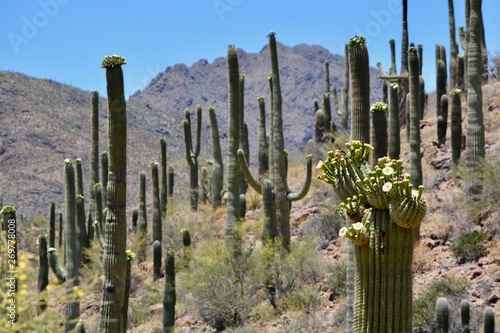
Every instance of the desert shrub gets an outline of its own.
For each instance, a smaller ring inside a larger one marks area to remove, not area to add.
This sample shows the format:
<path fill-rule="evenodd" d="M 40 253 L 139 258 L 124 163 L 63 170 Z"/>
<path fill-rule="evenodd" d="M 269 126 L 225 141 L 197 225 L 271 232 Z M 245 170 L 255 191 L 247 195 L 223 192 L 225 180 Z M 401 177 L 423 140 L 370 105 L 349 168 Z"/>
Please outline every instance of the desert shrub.
<path fill-rule="evenodd" d="M 453 276 L 448 277 L 444 277 L 438 280 L 432 282 L 430 286 L 417 298 L 413 301 L 413 326 L 420 332 L 431 332 L 435 327 L 435 306 L 437 298 L 442 297 L 446 297 L 450 303 L 452 309 L 457 309 L 460 301 L 465 295 L 469 283 L 465 277 Z M 453 317 L 450 320 L 450 327 L 456 326 L 457 319 Z"/>
<path fill-rule="evenodd" d="M 486 248 L 484 244 L 487 238 L 487 233 L 483 231 L 476 231 L 461 233 L 458 237 L 452 244 L 450 248 L 451 252 L 459 259 L 468 262 L 477 260 L 486 254 Z"/>
<path fill-rule="evenodd" d="M 328 271 L 329 275 L 328 280 L 328 286 L 336 295 L 341 296 L 346 296 L 346 278 L 347 266 L 347 262 L 344 258 L 344 260 L 340 260 L 335 262 L 329 266 Z"/>
<path fill-rule="evenodd" d="M 343 218 L 338 214 L 317 214 L 309 217 L 304 223 L 302 227 L 301 231 L 303 235 L 316 235 L 323 238 L 327 240 L 332 240 L 338 238 L 339 231 L 344 224 Z"/>
<path fill-rule="evenodd" d="M 179 272 L 176 278 L 179 295 L 178 299 L 183 301 L 190 312 L 196 313 L 206 320 L 210 325 L 217 329 L 223 329 L 227 327 L 241 326 L 255 302 L 252 296 L 252 286 L 248 281 L 248 273 L 252 269 L 253 261 L 250 251 L 243 251 L 241 255 L 236 258 L 230 255 L 223 241 L 216 239 L 202 240 L 193 250 L 193 261 L 189 267 Z"/>
<path fill-rule="evenodd" d="M 279 239 L 272 242 L 268 242 L 262 247 L 257 256 L 254 277 L 257 285 L 267 288 L 270 292 L 271 304 L 276 305 L 275 301 L 289 296 L 298 288 L 309 282 L 314 282 L 319 275 L 321 267 L 320 260 L 315 252 L 313 239 L 310 237 L 300 241 L 291 243 L 290 251 L 283 248 Z"/>

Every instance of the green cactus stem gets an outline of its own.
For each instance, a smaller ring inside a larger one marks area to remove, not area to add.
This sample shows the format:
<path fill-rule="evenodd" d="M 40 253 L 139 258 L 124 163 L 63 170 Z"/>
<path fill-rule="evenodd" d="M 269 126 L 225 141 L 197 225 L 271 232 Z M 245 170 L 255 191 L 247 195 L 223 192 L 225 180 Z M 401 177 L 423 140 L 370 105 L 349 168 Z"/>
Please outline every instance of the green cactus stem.
<path fill-rule="evenodd" d="M 200 153 L 201 120 L 202 114 L 202 109 L 200 105 L 197 105 L 196 110 L 196 138 L 195 149 L 193 149 L 191 127 L 191 120 L 189 108 L 185 110 L 185 118 L 183 121 L 184 134 L 186 151 L 186 159 L 188 163 L 190 170 L 190 194 L 191 210 L 196 211 L 198 208 L 198 157 Z"/>
<path fill-rule="evenodd" d="M 268 175 L 269 167 L 269 143 L 267 139 L 266 130 L 266 120 L 265 103 L 265 99 L 263 95 L 258 98 L 259 112 L 259 136 L 258 159 L 258 169 L 259 177 L 263 178 Z"/>
<path fill-rule="evenodd" d="M 464 88 L 464 74 L 465 70 L 464 57 L 462 54 L 458 54 L 457 56 L 456 75 L 456 88 L 459 89 L 463 90 Z"/>
<path fill-rule="evenodd" d="M 144 171 L 140 171 L 139 176 L 139 204 L 137 226 L 137 232 L 136 234 L 139 239 L 138 256 L 139 263 L 144 262 L 146 258 L 147 248 L 147 216 L 146 193 L 146 174 Z"/>
<path fill-rule="evenodd" d="M 124 324 L 123 323 L 122 329 L 122 333 L 126 333 L 127 332 L 127 328 L 129 300 L 131 283 L 131 268 L 133 259 L 137 256 L 137 255 L 130 250 L 126 250 L 126 255 L 127 265 L 125 283 L 125 284 L 124 307 L 122 320 Z"/>
<path fill-rule="evenodd" d="M 153 280 L 158 280 L 161 276 L 161 268 L 162 246 L 160 241 L 156 240 L 153 243 Z"/>
<path fill-rule="evenodd" d="M 89 199 L 89 219 L 90 221 L 88 233 L 89 243 L 90 245 L 90 239 L 92 239 L 94 234 L 92 225 L 95 219 L 95 196 L 94 185 L 99 183 L 99 94 L 96 90 L 91 92 L 91 141 L 90 166 Z"/>
<path fill-rule="evenodd" d="M 491 306 L 487 306 L 484 311 L 484 333 L 494 333 L 495 331 L 495 317 L 493 309 Z"/>
<path fill-rule="evenodd" d="M 97 182 L 94 186 L 95 198 L 95 212 L 94 229 L 96 237 L 102 249 L 104 248 L 105 244 L 104 237 L 102 231 L 102 224 L 104 224 L 103 212 L 102 201 L 102 184 Z"/>
<path fill-rule="evenodd" d="M 160 206 L 160 198 L 158 172 L 158 162 L 154 162 L 150 164 L 152 177 L 152 201 L 153 207 L 152 211 L 153 241 L 158 240 L 161 244 L 162 240 L 162 228 Z"/>
<path fill-rule="evenodd" d="M 138 232 L 137 231 L 137 223 L 139 211 L 138 208 L 134 208 L 132 211 L 132 228 L 134 233 Z"/>
<path fill-rule="evenodd" d="M 403 171 L 403 161 L 385 157 L 379 159 L 377 165 L 372 169 L 366 164 L 374 147 L 356 140 L 346 144 L 346 149 L 328 152 L 326 160 L 318 163 L 317 168 L 324 171 L 318 178 L 331 185 L 342 202 L 339 207 L 341 214 L 350 218 L 352 225 L 340 229 L 340 235 L 350 240 L 354 245 L 355 263 L 348 263 L 355 266 L 352 330 L 356 332 L 412 332 L 412 281 L 411 264 L 413 252 L 414 229 L 419 227 L 426 213 L 426 204 L 423 195 L 423 186 L 419 186 L 418 190 L 414 190 L 410 180 L 411 176 Z"/>
<path fill-rule="evenodd" d="M 364 37 L 356 36 L 350 39 L 349 44 L 349 62 L 351 86 L 350 88 L 351 94 L 351 140 L 358 140 L 364 143 L 370 143 L 370 83 L 368 50 L 366 44 L 366 40 Z"/>
<path fill-rule="evenodd" d="M 174 333 L 175 315 L 176 296 L 175 273 L 175 253 L 173 250 L 165 251 L 164 262 L 164 274 L 165 278 L 164 285 L 163 308 L 163 333 Z"/>
<path fill-rule="evenodd" d="M 416 188 L 423 183 L 421 156 L 420 145 L 421 147 L 420 128 L 420 109 L 419 105 L 420 101 L 419 96 L 419 74 L 417 49 L 415 47 L 411 47 L 408 51 L 409 75 L 410 107 L 409 112 L 410 120 L 409 124 L 410 132 L 410 172 L 412 185 Z"/>
<path fill-rule="evenodd" d="M 457 89 L 453 89 L 450 94 L 451 98 L 451 137 L 452 159 L 453 163 L 458 163 L 461 154 L 462 140 L 462 121 L 461 98 L 461 90 Z"/>
<path fill-rule="evenodd" d="M 239 101 L 239 69 L 237 51 L 233 45 L 229 45 L 227 50 L 228 86 L 228 94 L 229 98 L 228 103 L 229 122 L 228 139 L 227 185 L 227 217 L 225 229 L 225 241 L 230 254 L 239 253 L 240 244 L 237 229 L 237 225 L 240 218 L 239 187 L 239 180 L 241 173 L 237 158 L 237 152 L 239 147 L 240 135 L 240 131 L 239 126 L 240 122 Z"/>
<path fill-rule="evenodd" d="M 220 143 L 219 132 L 215 108 L 211 106 L 208 108 L 211 127 L 212 148 L 213 152 L 213 165 L 211 181 L 210 188 L 211 192 L 210 195 L 212 199 L 212 205 L 214 209 L 222 205 L 222 198 L 223 182 L 224 178 L 222 153 Z"/>
<path fill-rule="evenodd" d="M 462 329 L 461 333 L 470 333 L 470 302 L 466 299 L 462 299 L 460 303 L 460 313 Z"/>
<path fill-rule="evenodd" d="M 437 332 L 440 333 L 447 333 L 449 332 L 450 322 L 450 306 L 446 298 L 444 297 L 439 297 L 436 302 L 436 314 Z"/>
<path fill-rule="evenodd" d="M 373 127 L 372 136 L 372 144 L 374 148 L 372 155 L 372 165 L 376 164 L 379 158 L 386 156 L 388 151 L 387 115 L 388 107 L 385 102 L 377 102 L 372 105 L 370 109 L 372 116 L 372 123 Z"/>
<path fill-rule="evenodd" d="M 65 238 L 66 275 L 66 296 L 68 300 L 66 304 L 66 332 L 73 330 L 80 315 L 80 304 L 76 300 L 71 302 L 74 288 L 80 286 L 79 273 L 80 257 L 78 251 L 78 238 L 76 220 L 76 200 L 75 177 L 75 171 L 72 159 L 65 159 L 65 187 L 64 191 L 65 201 L 65 211 L 66 215 Z"/>
<path fill-rule="evenodd" d="M 55 203 L 53 202 L 51 202 L 49 210 L 49 247 L 55 247 L 55 218 L 56 220 L 55 211 Z"/>
<path fill-rule="evenodd" d="M 450 79 L 449 77 L 450 88 L 452 89 L 456 88 L 457 76 L 456 68 L 457 64 L 458 46 L 456 39 L 456 29 L 455 22 L 454 7 L 453 0 L 448 0 L 448 9 L 449 25 L 450 45 L 449 50 L 450 50 L 449 73 Z"/>
<path fill-rule="evenodd" d="M 399 99 L 398 95 L 399 85 L 396 83 L 391 83 L 389 90 L 389 103 L 388 107 L 389 113 L 388 119 L 389 123 L 388 153 L 389 158 L 394 159 L 399 159 L 400 153 L 400 136 L 399 113 Z"/>
<path fill-rule="evenodd" d="M 107 195 L 106 191 L 107 187 L 109 172 L 109 154 L 106 150 L 105 152 L 101 153 L 101 176 L 102 182 L 101 180 L 102 188 L 102 207 L 105 208 L 107 204 Z M 104 233 L 104 229 L 105 225 L 105 224 L 101 225 L 102 232 Z"/>
<path fill-rule="evenodd" d="M 172 206 L 173 204 L 174 185 L 174 181 L 175 175 L 173 167 L 169 166 L 168 169 L 168 184 L 167 205 Z"/>
<path fill-rule="evenodd" d="M 210 183 L 211 181 L 209 173 L 207 167 L 202 167 L 201 172 L 201 182 L 200 180 L 201 186 L 201 202 L 205 204 L 210 202 Z"/>
<path fill-rule="evenodd" d="M 63 214 L 61 213 L 59 213 L 59 229 L 58 242 L 59 248 L 62 248 L 63 244 L 63 232 L 64 234 L 63 225 Z"/>
<path fill-rule="evenodd" d="M 436 112 L 437 110 L 436 117 L 442 115 L 441 106 L 441 96 L 442 96 L 447 93 L 446 92 L 446 65 L 443 60 L 439 59 L 436 62 Z"/>
<path fill-rule="evenodd" d="M 239 123 L 240 131 L 240 141 L 239 148 L 245 152 L 245 156 L 248 161 L 250 157 L 250 152 L 248 134 L 248 128 L 246 122 L 244 110 L 244 89 L 245 75 L 240 73 L 239 80 L 239 87 L 240 93 L 239 97 L 240 111 L 240 118 L 239 116 L 240 124 Z M 248 185 L 244 177 L 240 177 L 240 195 L 245 195 Z M 240 207 L 242 210 L 246 210 L 246 202 L 240 202 Z M 240 218 L 244 217 L 244 213 L 240 213 Z"/>
<path fill-rule="evenodd" d="M 38 315 L 42 314 L 45 310 L 47 306 L 47 296 L 44 292 L 48 284 L 49 267 L 47 253 L 47 239 L 46 235 L 40 235 L 38 238 L 39 263 L 38 282 L 38 291 L 39 295 L 37 311 Z"/>
<path fill-rule="evenodd" d="M 76 205 L 76 224 L 77 240 L 76 249 L 78 257 L 78 262 L 81 267 L 84 263 L 86 261 L 84 257 L 84 253 L 87 246 L 87 230 L 85 213 L 84 208 L 85 203 L 83 195 L 77 194 L 75 203 Z"/>
<path fill-rule="evenodd" d="M 57 250 L 54 248 L 48 248 L 47 253 L 48 262 L 49 262 L 52 271 L 56 277 L 59 283 L 64 283 L 66 280 L 66 273 L 58 258 L 57 254 Z"/>
<path fill-rule="evenodd" d="M 108 130 L 109 168 L 108 185 L 106 189 L 107 195 L 107 203 L 105 235 L 105 244 L 103 256 L 103 272 L 104 278 L 102 286 L 102 294 L 100 310 L 99 332 L 116 332 L 122 331 L 123 321 L 124 290 L 126 273 L 126 260 L 127 220 L 126 216 L 127 178 L 127 155 L 126 151 L 127 141 L 127 121 L 126 102 L 124 94 L 124 88 L 123 73 L 121 65 L 125 64 L 125 58 L 117 56 L 112 56 L 104 58 L 102 66 L 106 69 L 107 92 L 108 98 Z"/>
<path fill-rule="evenodd" d="M 76 325 L 75 329 L 75 333 L 85 333 L 85 327 L 83 321 L 80 319 Z"/>
<path fill-rule="evenodd" d="M 408 22 L 407 18 L 408 14 L 408 0 L 402 0 L 402 31 L 401 54 L 401 70 L 400 75 L 407 75 L 409 72 L 408 47 L 409 49 L 408 26 Z"/>
<path fill-rule="evenodd" d="M 344 78 L 343 87 L 341 88 L 342 104 L 342 115 L 340 115 L 341 119 L 340 121 L 342 130 L 346 133 L 348 129 L 349 113 L 349 90 L 350 80 L 349 57 L 349 49 L 348 44 L 345 44 L 344 49 Z"/>
<path fill-rule="evenodd" d="M 482 81 L 481 34 L 481 0 L 470 0 L 470 25 L 468 49 L 467 76 L 467 118 L 468 122 L 467 126 L 466 157 L 467 168 L 470 170 L 475 170 L 479 168 L 479 161 L 485 157 L 485 147 L 484 126 L 482 104 L 483 99 L 481 87 Z M 476 184 L 470 185 L 471 193 L 478 191 Z"/>
<path fill-rule="evenodd" d="M 167 210 L 167 200 L 168 202 L 167 195 L 168 195 L 167 190 L 167 185 L 168 181 L 167 174 L 167 155 L 166 138 L 160 138 L 161 160 L 161 168 L 160 191 L 160 207 L 161 215 L 164 216 Z"/>

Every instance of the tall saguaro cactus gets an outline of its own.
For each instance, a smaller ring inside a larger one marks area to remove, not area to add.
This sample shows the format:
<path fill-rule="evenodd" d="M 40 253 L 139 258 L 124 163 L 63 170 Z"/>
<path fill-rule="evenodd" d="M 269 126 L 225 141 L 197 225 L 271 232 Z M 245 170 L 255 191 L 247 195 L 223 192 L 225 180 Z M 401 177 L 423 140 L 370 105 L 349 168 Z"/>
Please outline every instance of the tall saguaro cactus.
<path fill-rule="evenodd" d="M 469 169 L 475 169 L 480 159 L 485 158 L 485 147 L 484 128 L 482 104 L 482 89 L 481 91 L 482 75 L 481 44 L 481 0 L 470 0 L 470 25 L 468 49 L 467 76 L 467 117 L 468 121 L 467 130 L 466 162 Z"/>
<path fill-rule="evenodd" d="M 222 154 L 221 150 L 217 118 L 214 107 L 208 107 L 211 129 L 213 156 L 214 161 L 210 187 L 211 191 L 213 209 L 222 205 L 223 176 L 224 172 Z"/>
<path fill-rule="evenodd" d="M 140 171 L 139 176 L 139 205 L 137 225 L 137 234 L 140 240 L 138 254 L 138 258 L 139 262 L 143 262 L 146 258 L 147 246 L 147 217 L 146 194 L 146 174 L 144 171 Z"/>
<path fill-rule="evenodd" d="M 420 128 L 420 109 L 419 105 L 420 101 L 419 94 L 419 70 L 417 49 L 415 47 L 411 47 L 408 51 L 409 75 L 410 107 L 409 111 L 410 119 L 409 127 L 410 129 L 410 163 L 411 167 L 410 170 L 412 186 L 417 187 L 423 183 L 421 156 L 420 145 L 421 147 Z"/>
<path fill-rule="evenodd" d="M 339 235 L 349 239 L 354 246 L 355 263 L 347 263 L 355 266 L 352 330 L 357 333 L 412 332 L 412 277 L 411 266 L 413 251 L 414 229 L 419 226 L 426 213 L 426 204 L 423 194 L 423 185 L 414 191 L 410 181 L 411 176 L 403 171 L 403 161 L 386 158 L 381 158 L 372 170 L 367 164 L 368 158 L 373 148 L 368 144 L 363 144 L 359 140 L 346 144 L 345 150 L 329 151 L 325 162 L 319 162 L 317 168 L 324 172 L 318 178 L 331 185 L 342 202 L 339 208 L 343 215 L 350 218 L 352 225 L 341 229 Z"/>
<path fill-rule="evenodd" d="M 66 295 L 67 299 L 66 308 L 66 319 L 65 330 L 68 332 L 74 329 L 80 315 L 80 304 L 73 298 L 73 288 L 79 286 L 79 257 L 77 245 L 78 241 L 76 221 L 76 203 L 75 172 L 72 160 L 66 158 L 64 167 L 65 187 L 64 191 L 65 203 L 65 239 L 66 277 Z"/>
<path fill-rule="evenodd" d="M 158 169 L 158 163 L 154 162 L 150 164 L 151 169 L 152 181 L 152 197 L 153 209 L 152 207 L 153 212 L 152 216 L 153 234 L 153 241 L 158 240 L 161 244 L 162 240 L 162 226 L 161 222 L 160 201 Z"/>
<path fill-rule="evenodd" d="M 162 216 L 166 213 L 167 207 L 167 184 L 168 180 L 167 173 L 167 155 L 166 138 L 160 138 L 161 158 L 161 168 L 160 191 L 160 208 Z"/>
<path fill-rule="evenodd" d="M 127 156 L 126 152 L 127 138 L 127 122 L 122 65 L 126 63 L 125 58 L 114 55 L 109 57 L 105 57 L 101 66 L 106 69 L 108 104 L 108 136 L 109 158 L 109 176 L 107 190 L 107 208 L 105 220 L 106 224 L 105 233 L 105 246 L 103 256 L 103 290 L 100 308 L 100 315 L 99 332 L 121 332 L 123 324 L 124 294 L 127 263 L 126 258 L 127 219 L 126 214 L 126 196 Z"/>
<path fill-rule="evenodd" d="M 228 142 L 227 182 L 227 219 L 225 229 L 225 237 L 226 245 L 231 253 L 237 253 L 239 246 L 239 237 L 237 231 L 237 225 L 240 218 L 239 181 L 241 173 L 237 158 L 237 152 L 239 148 L 240 132 L 239 125 L 240 121 L 239 102 L 239 69 L 238 58 L 236 49 L 233 45 L 229 45 L 227 53 L 228 81 L 228 93 L 229 97 L 228 106 L 229 119 Z"/>
<path fill-rule="evenodd" d="M 453 89 L 450 94 L 451 98 L 451 116 L 450 114 L 451 122 L 451 138 L 452 156 L 452 160 L 455 164 L 459 161 L 461 153 L 462 124 L 461 96 L 461 90 L 457 89 Z"/>
<path fill-rule="evenodd" d="M 99 183 L 99 103 L 99 95 L 98 91 L 91 91 L 91 141 L 90 164 L 90 174 L 89 193 L 89 213 L 90 219 L 92 223 L 95 218 L 95 200 L 94 185 Z M 89 240 L 92 236 L 94 235 L 89 235 Z"/>
<path fill-rule="evenodd" d="M 176 294 L 175 275 L 175 254 L 173 250 L 170 250 L 165 252 L 164 259 L 164 263 L 165 277 L 164 286 L 163 309 L 163 333 L 174 333 L 175 315 Z"/>
<path fill-rule="evenodd" d="M 201 106 L 197 104 L 196 111 L 196 138 L 195 149 L 193 149 L 191 126 L 191 120 L 189 108 L 185 110 L 185 118 L 183 121 L 184 135 L 185 139 L 186 155 L 186 159 L 190 168 L 190 192 L 191 210 L 196 211 L 198 207 L 198 157 L 200 153 L 200 143 L 202 111 Z"/>
<path fill-rule="evenodd" d="M 358 140 L 364 143 L 370 143 L 370 87 L 369 64 L 369 56 L 365 38 L 360 36 L 355 36 L 349 40 L 349 59 L 351 91 L 351 140 Z"/>
<path fill-rule="evenodd" d="M 265 99 L 262 95 L 258 98 L 259 112 L 259 142 L 258 155 L 259 175 L 262 177 L 266 176 L 269 170 L 269 154 L 268 156 L 269 144 L 267 139 L 266 130 L 266 122 L 265 103 Z"/>
<path fill-rule="evenodd" d="M 454 7 L 453 0 L 448 0 L 449 27 L 450 39 L 450 50 L 449 71 L 449 75 L 450 77 L 449 81 L 450 85 L 450 89 L 456 88 L 456 84 L 457 78 L 456 72 L 458 49 L 458 45 L 456 39 L 456 31 L 455 22 Z"/>
<path fill-rule="evenodd" d="M 276 234 L 282 237 L 283 246 L 288 249 L 290 245 L 290 212 L 291 202 L 302 199 L 308 192 L 311 180 L 311 174 L 312 160 L 311 156 L 307 156 L 307 175 L 302 189 L 295 193 L 292 193 L 287 184 L 287 168 L 286 153 L 284 147 L 283 122 L 282 113 L 282 102 L 277 52 L 275 34 L 271 32 L 268 36 L 271 59 L 272 71 L 272 93 L 273 97 L 271 113 L 271 128 L 272 138 L 270 144 L 270 151 L 273 161 L 270 165 L 270 178 L 273 188 L 273 192 L 277 232 Z M 243 151 L 239 150 L 238 156 L 243 173 L 250 186 L 259 193 L 263 194 L 261 184 L 253 178 L 249 170 Z"/>

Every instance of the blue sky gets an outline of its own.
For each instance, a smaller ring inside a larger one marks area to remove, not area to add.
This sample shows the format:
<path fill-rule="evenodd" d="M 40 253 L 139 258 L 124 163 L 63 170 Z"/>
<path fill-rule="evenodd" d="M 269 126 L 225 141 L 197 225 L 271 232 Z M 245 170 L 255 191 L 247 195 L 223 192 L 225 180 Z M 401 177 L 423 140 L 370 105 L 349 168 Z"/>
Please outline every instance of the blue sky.
<path fill-rule="evenodd" d="M 0 15 L 0 69 L 23 73 L 35 77 L 51 79 L 86 90 L 98 89 L 103 96 L 106 92 L 105 73 L 100 64 L 105 55 L 118 54 L 127 58 L 128 65 L 124 66 L 126 96 L 145 87 L 156 74 L 178 63 L 190 65 L 200 59 L 212 60 L 226 55 L 227 45 L 232 44 L 249 52 L 259 52 L 267 42 L 267 33 L 275 30 L 278 41 L 289 46 L 305 43 L 322 45 L 332 53 L 343 54 L 343 45 L 355 34 L 367 36 L 370 62 L 374 66 L 379 60 L 387 70 L 390 64 L 389 39 L 396 39 L 398 69 L 400 62 L 401 19 L 401 0 L 290 0 L 286 1 L 258 0 L 163 0 L 134 1 L 60 0 L 3 0 Z M 428 91 L 435 88 L 435 44 L 444 44 L 449 50 L 448 8 L 446 0 L 409 0 L 409 41 L 424 45 L 424 77 Z M 496 0 L 483 0 L 483 9 L 487 47 L 493 53 L 500 51 L 500 36 L 496 20 L 500 11 L 500 2 Z M 456 27 L 464 25 L 464 0 L 455 0 Z"/>

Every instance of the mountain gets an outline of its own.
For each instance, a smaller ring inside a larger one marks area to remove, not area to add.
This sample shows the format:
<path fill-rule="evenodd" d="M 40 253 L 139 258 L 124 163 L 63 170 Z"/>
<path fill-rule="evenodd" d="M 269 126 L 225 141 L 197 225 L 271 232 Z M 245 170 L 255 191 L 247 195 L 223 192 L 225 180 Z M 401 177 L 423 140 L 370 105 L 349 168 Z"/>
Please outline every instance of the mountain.
<path fill-rule="evenodd" d="M 81 158 L 86 181 L 89 173 L 90 135 L 90 92 L 49 80 L 33 78 L 22 74 L 10 72 L 0 72 L 0 195 L 4 204 L 18 207 L 20 214 L 29 217 L 48 214 L 49 203 L 54 201 L 59 210 L 63 207 L 63 165 L 66 158 Z M 207 110 L 210 105 L 216 108 L 223 151 L 226 151 L 227 122 L 227 68 L 225 57 L 220 57 L 211 62 L 202 59 L 191 66 L 178 64 L 157 75 L 145 89 L 132 95 L 127 102 L 128 124 L 128 207 L 134 207 L 137 203 L 138 171 L 145 170 L 149 180 L 149 164 L 159 159 L 160 153 L 159 139 L 166 136 L 169 163 L 176 171 L 176 195 L 186 197 L 188 167 L 184 157 L 184 139 L 182 124 L 185 109 L 190 108 L 193 118 L 196 105 L 200 104 L 204 110 L 202 120 L 202 151 L 199 161 L 203 166 L 203 160 L 211 157 L 211 143 Z M 330 83 L 340 89 L 343 78 L 343 57 L 332 54 L 322 46 L 301 44 L 293 47 L 278 44 L 279 63 L 283 102 L 285 148 L 298 157 L 306 142 L 313 137 L 314 123 L 313 100 L 318 98 L 321 106 L 324 83 L 324 60 L 330 61 Z M 267 77 L 271 70 L 268 47 L 266 46 L 258 53 L 247 53 L 243 50 L 238 49 L 240 74 L 245 74 L 245 118 L 248 125 L 251 151 L 250 162 L 254 164 L 256 159 L 258 124 L 258 110 L 257 97 L 266 96 L 266 106 L 269 113 L 269 85 Z M 100 98 L 100 152 L 107 149 L 107 100 Z M 371 74 L 372 101 L 381 100 L 381 83 L 377 76 L 377 70 L 373 68 Z M 84 188 L 89 189 L 91 185 L 85 182 Z"/>

